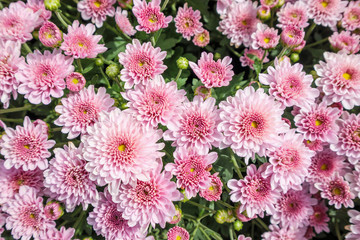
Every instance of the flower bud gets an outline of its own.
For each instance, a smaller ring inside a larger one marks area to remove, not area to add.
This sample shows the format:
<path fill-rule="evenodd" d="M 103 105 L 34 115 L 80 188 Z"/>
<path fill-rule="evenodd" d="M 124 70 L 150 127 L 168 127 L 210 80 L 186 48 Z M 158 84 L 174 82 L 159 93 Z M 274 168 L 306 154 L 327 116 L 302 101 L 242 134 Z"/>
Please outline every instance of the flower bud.
<path fill-rule="evenodd" d="M 41 27 L 39 31 L 39 39 L 44 46 L 51 47 L 56 47 L 60 45 L 62 41 L 62 33 L 60 30 L 54 23 L 46 21 Z"/>
<path fill-rule="evenodd" d="M 178 207 L 180 206 L 175 205 L 175 214 L 173 218 L 169 223 L 172 224 L 176 224 L 181 220 L 182 216 L 182 210 Z"/>
<path fill-rule="evenodd" d="M 257 14 L 260 20 L 265 21 L 271 18 L 271 13 L 270 8 L 265 6 L 262 6 L 258 9 Z"/>
<path fill-rule="evenodd" d="M 119 74 L 120 73 L 120 69 L 119 65 L 115 64 L 113 64 L 109 65 L 106 69 L 106 71 L 105 71 L 107 76 L 108 76 L 112 79 L 116 78 Z"/>
<path fill-rule="evenodd" d="M 181 57 L 176 61 L 177 65 L 178 68 L 183 70 L 187 69 L 189 65 L 189 61 L 184 57 Z"/>
<path fill-rule="evenodd" d="M 60 1 L 61 0 L 44 0 L 44 2 L 45 8 L 51 11 L 55 11 L 56 10 L 61 6 Z"/>
<path fill-rule="evenodd" d="M 44 212 L 47 219 L 52 220 L 56 220 L 60 218 L 64 213 L 63 208 L 59 202 L 55 201 L 49 201 L 46 205 L 44 209 Z"/>
<path fill-rule="evenodd" d="M 205 100 L 209 97 L 211 96 L 211 88 L 207 88 L 204 86 L 200 86 L 195 89 L 195 93 L 193 94 L 201 96 Z"/>
<path fill-rule="evenodd" d="M 98 66 L 103 66 L 104 65 L 104 61 L 100 58 L 97 58 L 95 61 L 95 65 Z"/>
<path fill-rule="evenodd" d="M 86 79 L 85 78 L 82 74 L 77 72 L 74 72 L 70 74 L 66 77 L 66 84 L 68 89 L 73 92 L 78 92 L 84 87 L 86 83 Z"/>
<path fill-rule="evenodd" d="M 234 228 L 236 231 L 240 231 L 243 227 L 243 223 L 241 221 L 237 220 L 234 222 Z"/>
<path fill-rule="evenodd" d="M 298 62 L 300 58 L 298 53 L 292 53 L 290 57 L 291 61 L 294 63 Z"/>

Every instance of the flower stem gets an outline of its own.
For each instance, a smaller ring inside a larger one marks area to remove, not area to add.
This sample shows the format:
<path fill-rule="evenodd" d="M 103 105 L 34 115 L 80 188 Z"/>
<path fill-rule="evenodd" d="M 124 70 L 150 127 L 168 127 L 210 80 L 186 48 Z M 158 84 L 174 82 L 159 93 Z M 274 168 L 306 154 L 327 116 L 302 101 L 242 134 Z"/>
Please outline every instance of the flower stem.
<path fill-rule="evenodd" d="M 230 236 L 230 240 L 234 240 L 233 231 L 233 226 L 234 225 L 230 224 L 229 233 Z"/>
<path fill-rule="evenodd" d="M 315 28 L 317 26 L 315 22 L 313 22 L 306 33 L 305 37 L 304 38 L 305 42 L 307 40 Z"/>
<path fill-rule="evenodd" d="M 117 35 L 120 35 L 121 38 L 130 43 L 132 42 L 132 40 L 128 35 L 123 33 L 122 31 L 118 30 L 110 25 L 106 22 L 104 22 L 104 26 L 108 29 L 110 30 Z"/>
<path fill-rule="evenodd" d="M 22 45 L 24 49 L 25 49 L 27 53 L 32 53 L 32 51 L 30 47 L 29 47 L 27 43 L 23 43 Z"/>
<path fill-rule="evenodd" d="M 107 76 L 105 74 L 102 68 L 103 67 L 99 67 L 101 74 L 105 80 L 106 83 L 108 88 L 110 89 L 111 87 L 110 83 Z"/>
<path fill-rule="evenodd" d="M 269 231 L 269 229 L 267 225 L 259 218 L 254 219 L 266 230 Z"/>
<path fill-rule="evenodd" d="M 235 55 L 238 57 L 240 57 L 243 56 L 231 47 L 232 46 L 226 45 L 229 50 Z"/>
<path fill-rule="evenodd" d="M 185 202 L 195 206 L 197 206 L 197 207 L 205 209 L 211 212 L 215 213 L 216 211 L 200 204 L 192 201 L 190 199 L 189 201 Z"/>
<path fill-rule="evenodd" d="M 0 10 L 4 9 L 3 8 L 3 5 L 0 1 Z"/>
<path fill-rule="evenodd" d="M 181 75 L 182 71 L 182 69 L 179 69 L 179 70 L 175 79 L 176 84 Z"/>
<path fill-rule="evenodd" d="M 165 0 L 161 8 L 161 11 L 163 11 L 166 7 L 169 1 L 170 0 Z"/>
<path fill-rule="evenodd" d="M 76 59 L 77 65 L 78 67 L 80 72 L 82 73 L 83 72 L 83 68 L 81 62 L 82 61 L 78 58 Z"/>
<path fill-rule="evenodd" d="M 200 230 L 206 238 L 207 240 L 211 240 L 211 239 L 207 234 L 204 229 L 200 227 L 199 230 L 200 228 Z"/>
<path fill-rule="evenodd" d="M 4 114 L 8 113 L 17 112 L 25 111 L 31 109 L 32 105 L 28 104 L 29 105 L 26 105 L 22 107 L 15 108 L 5 109 L 0 109 L 0 114 Z"/>
<path fill-rule="evenodd" d="M 230 209 L 235 208 L 233 206 L 221 200 L 218 200 L 215 202 L 219 203 L 224 206 Z"/>
<path fill-rule="evenodd" d="M 328 38 L 323 38 L 325 39 L 322 39 L 318 41 L 311 44 L 305 46 L 304 49 L 310 48 L 314 46 L 318 45 L 327 41 L 328 41 Z"/>
<path fill-rule="evenodd" d="M 230 157 L 235 169 L 235 171 L 241 180 L 242 178 L 243 180 L 243 176 L 238 165 L 237 161 L 233 152 L 231 148 L 229 148 Z"/>
<path fill-rule="evenodd" d="M 51 132 L 57 132 L 61 131 L 62 127 L 58 127 L 57 128 L 53 128 L 52 127 Z"/>
<path fill-rule="evenodd" d="M 154 35 L 150 37 L 151 42 L 154 48 L 156 44 L 156 43 Z"/>
<path fill-rule="evenodd" d="M 62 24 L 66 29 L 68 28 L 68 24 L 67 23 L 64 19 L 62 14 L 61 14 L 59 10 L 56 10 L 55 13 L 57 17 Z"/>
<path fill-rule="evenodd" d="M 5 118 L 1 118 L 2 121 L 7 122 L 19 123 L 19 124 L 23 123 L 23 119 L 17 119 Z"/>
<path fill-rule="evenodd" d="M 338 239 L 338 240 L 342 240 L 342 239 L 339 228 L 339 223 L 338 219 L 335 219 L 335 223 L 336 221 L 335 226 L 336 235 Z"/>

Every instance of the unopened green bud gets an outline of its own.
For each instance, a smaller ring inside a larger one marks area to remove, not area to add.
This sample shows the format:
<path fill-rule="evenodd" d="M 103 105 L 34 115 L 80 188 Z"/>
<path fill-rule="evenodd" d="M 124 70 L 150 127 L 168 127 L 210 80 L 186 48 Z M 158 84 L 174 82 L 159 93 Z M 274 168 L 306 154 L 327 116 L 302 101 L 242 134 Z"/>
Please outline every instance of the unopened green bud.
<path fill-rule="evenodd" d="M 97 58 L 95 61 L 95 65 L 98 66 L 103 66 L 104 65 L 104 61 L 100 58 Z"/>
<path fill-rule="evenodd" d="M 217 52 L 216 52 L 214 56 L 214 59 L 215 61 L 221 58 L 221 54 Z"/>
<path fill-rule="evenodd" d="M 127 103 L 122 103 L 120 107 L 121 110 L 124 110 L 128 108 Z"/>
<path fill-rule="evenodd" d="M 176 61 L 178 68 L 183 70 L 187 69 L 189 65 L 189 61 L 184 57 L 181 57 Z"/>
<path fill-rule="evenodd" d="M 320 76 L 318 76 L 316 71 L 315 70 L 311 70 L 313 71 L 310 71 L 310 73 L 313 77 L 313 79 L 316 79 Z"/>
<path fill-rule="evenodd" d="M 218 210 L 215 215 L 215 219 L 218 223 L 222 224 L 226 222 L 231 223 L 235 221 L 236 219 L 233 215 L 233 214 L 232 210 Z"/>
<path fill-rule="evenodd" d="M 119 65 L 115 64 L 113 64 L 109 65 L 106 69 L 106 75 L 113 79 L 114 78 L 118 76 L 120 72 L 120 68 Z"/>
<path fill-rule="evenodd" d="M 44 0 L 44 2 L 45 8 L 51 11 L 55 11 L 56 10 L 61 6 L 60 1 L 61 0 Z"/>
<path fill-rule="evenodd" d="M 184 189 L 181 189 L 180 192 L 182 193 L 184 197 L 182 201 L 182 202 L 186 203 L 185 202 L 189 201 L 189 199 L 187 197 Z"/>
<path fill-rule="evenodd" d="M 81 239 L 83 240 L 93 240 L 93 238 L 91 237 L 87 237 L 85 238 Z"/>
<path fill-rule="evenodd" d="M 172 224 L 176 224 L 181 220 L 182 216 L 182 211 L 179 206 L 175 205 L 175 214 L 173 218 L 169 223 Z"/>
<path fill-rule="evenodd" d="M 300 58 L 298 53 L 292 53 L 290 57 L 291 61 L 295 63 L 296 62 L 298 62 Z"/>
<path fill-rule="evenodd" d="M 279 0 L 276 6 L 278 8 L 282 7 L 285 3 L 285 0 Z"/>
<path fill-rule="evenodd" d="M 234 222 L 234 228 L 236 231 L 240 231 L 243 227 L 243 223 L 241 221 L 237 220 Z"/>

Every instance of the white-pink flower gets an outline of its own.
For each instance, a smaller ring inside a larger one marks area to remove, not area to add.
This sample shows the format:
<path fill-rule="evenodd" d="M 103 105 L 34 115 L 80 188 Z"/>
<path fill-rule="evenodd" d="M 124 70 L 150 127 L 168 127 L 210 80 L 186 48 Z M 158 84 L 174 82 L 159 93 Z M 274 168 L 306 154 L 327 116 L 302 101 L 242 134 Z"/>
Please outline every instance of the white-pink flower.
<path fill-rule="evenodd" d="M 305 28 L 309 25 L 308 21 L 307 6 L 305 2 L 301 1 L 297 1 L 293 4 L 291 3 L 287 3 L 277 12 L 278 20 L 279 24 L 277 24 L 277 27 L 283 28 L 289 25 L 293 25 L 300 28 Z"/>
<path fill-rule="evenodd" d="M 360 29 L 360 8 L 359 1 L 350 1 L 348 7 L 345 9 L 343 18 L 341 19 L 342 25 L 346 30 L 353 31 Z"/>
<path fill-rule="evenodd" d="M 134 35 L 137 32 L 131 24 L 128 18 L 128 12 L 125 10 L 123 10 L 119 7 L 117 7 L 115 14 L 115 19 L 116 23 L 121 31 L 126 34 L 130 36 Z"/>
<path fill-rule="evenodd" d="M 357 53 L 360 49 L 360 36 L 356 34 L 351 34 L 351 32 L 349 31 L 343 31 L 339 32 L 335 32 L 329 37 L 329 41 L 331 45 L 332 48 L 336 51 L 342 51 L 348 54 L 353 54 Z"/>
<path fill-rule="evenodd" d="M 103 23 L 106 19 L 107 16 L 112 17 L 113 17 L 115 13 L 115 9 L 113 6 L 116 2 L 116 0 L 83 0 L 78 2 L 77 7 L 78 11 L 80 12 L 83 19 L 86 20 L 91 20 L 98 28 L 102 27 Z"/>
<path fill-rule="evenodd" d="M 252 48 L 256 49 L 258 48 L 269 49 L 274 48 L 278 45 L 280 38 L 278 34 L 278 30 L 271 28 L 264 24 L 258 23 L 257 26 L 257 31 L 252 34 L 251 37 L 253 41 L 252 46 Z"/>
<path fill-rule="evenodd" d="M 191 37 L 198 33 L 202 32 L 203 28 L 202 27 L 203 24 L 200 22 L 201 16 L 201 14 L 199 10 L 193 10 L 192 7 L 188 7 L 188 3 L 185 3 L 183 7 L 178 8 L 177 14 L 174 20 L 176 28 L 176 32 L 180 33 L 185 39 L 190 40 Z"/>

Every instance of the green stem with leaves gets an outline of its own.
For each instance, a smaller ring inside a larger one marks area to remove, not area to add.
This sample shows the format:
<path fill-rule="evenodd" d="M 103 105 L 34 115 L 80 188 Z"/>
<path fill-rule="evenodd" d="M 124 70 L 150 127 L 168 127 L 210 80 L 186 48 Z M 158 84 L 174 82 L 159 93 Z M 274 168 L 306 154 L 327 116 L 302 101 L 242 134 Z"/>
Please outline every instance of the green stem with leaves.
<path fill-rule="evenodd" d="M 5 118 L 1 118 L 2 121 L 6 122 L 19 123 L 19 124 L 23 123 L 23 119 L 17 119 Z"/>
<path fill-rule="evenodd" d="M 226 44 L 227 48 L 236 56 L 239 57 L 243 56 L 231 47 L 232 46 L 227 45 Z"/>
<path fill-rule="evenodd" d="M 179 70 L 175 79 L 176 84 L 181 75 L 182 71 L 182 69 L 179 69 Z"/>
<path fill-rule="evenodd" d="M 237 161 L 233 152 L 231 148 L 229 148 L 230 157 L 235 169 L 235 171 L 241 180 L 242 178 L 243 180 L 243 176 L 238 165 Z"/>
<path fill-rule="evenodd" d="M 107 76 L 105 74 L 102 68 L 103 67 L 99 67 L 101 75 L 102 75 L 106 83 L 108 88 L 110 89 L 111 87 L 110 83 Z"/>
<path fill-rule="evenodd" d="M 64 17 L 60 12 L 61 11 L 57 10 L 55 11 L 55 15 L 56 15 L 58 19 L 61 23 L 67 30 L 68 27 L 68 23 L 64 20 L 63 16 Z"/>
<path fill-rule="evenodd" d="M 83 68 L 81 62 L 81 61 L 78 57 L 76 60 L 77 66 L 81 74 L 83 72 Z"/>
<path fill-rule="evenodd" d="M 267 225 L 259 218 L 256 218 L 255 221 L 256 221 L 267 231 L 269 231 L 269 229 Z"/>
<path fill-rule="evenodd" d="M 338 240 L 342 240 L 341 233 L 340 235 L 339 223 L 338 219 L 335 219 L 335 229 L 336 235 L 338 239 Z"/>
<path fill-rule="evenodd" d="M 106 22 L 104 22 L 104 26 L 108 29 L 110 30 L 117 35 L 120 35 L 121 38 L 130 43 L 132 42 L 132 40 L 128 35 L 123 33 L 122 31 L 118 30 L 110 25 Z"/>
<path fill-rule="evenodd" d="M 306 41 L 308 39 L 315 28 L 317 26 L 315 22 L 313 22 L 310 26 L 308 30 L 305 35 L 304 40 Z"/>

